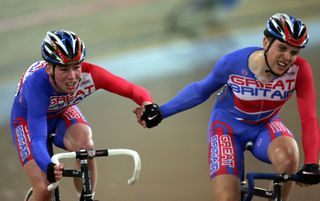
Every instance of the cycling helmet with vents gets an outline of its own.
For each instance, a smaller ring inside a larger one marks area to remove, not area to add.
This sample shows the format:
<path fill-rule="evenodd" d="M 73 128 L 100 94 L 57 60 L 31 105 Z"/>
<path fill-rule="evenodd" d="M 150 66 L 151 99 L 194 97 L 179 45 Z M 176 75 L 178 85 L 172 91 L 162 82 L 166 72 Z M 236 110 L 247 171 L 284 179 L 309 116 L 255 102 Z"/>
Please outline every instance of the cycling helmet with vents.
<path fill-rule="evenodd" d="M 306 25 L 301 21 L 301 20 L 289 15 L 282 13 L 277 13 L 269 18 L 266 25 L 266 29 L 264 31 L 264 35 L 268 37 L 273 37 L 292 46 L 302 48 L 304 48 L 308 42 L 309 38 Z"/>
<path fill-rule="evenodd" d="M 48 31 L 47 34 L 42 43 L 41 52 L 42 50 L 42 56 L 44 60 L 50 63 L 61 65 L 65 65 L 73 63 L 80 63 L 85 59 L 86 55 L 86 49 L 84 44 L 76 34 L 70 31 L 62 30 L 56 31 Z"/>

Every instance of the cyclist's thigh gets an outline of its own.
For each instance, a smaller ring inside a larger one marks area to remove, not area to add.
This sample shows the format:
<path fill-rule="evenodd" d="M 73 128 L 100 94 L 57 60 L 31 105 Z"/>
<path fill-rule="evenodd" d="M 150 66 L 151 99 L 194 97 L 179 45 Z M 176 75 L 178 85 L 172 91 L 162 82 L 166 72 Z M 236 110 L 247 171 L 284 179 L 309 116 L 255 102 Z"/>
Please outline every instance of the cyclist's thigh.
<path fill-rule="evenodd" d="M 208 140 L 209 146 L 208 155 L 208 159 L 210 174 L 211 179 L 219 175 L 223 175 L 227 174 L 234 175 L 240 177 L 242 176 L 243 168 L 243 149 L 239 140 L 239 136 L 235 135 L 233 125 L 228 123 L 227 121 L 223 121 L 223 119 L 219 118 L 220 120 L 211 119 L 210 126 L 208 132 Z"/>
<path fill-rule="evenodd" d="M 44 200 L 44 198 L 51 196 L 51 193 L 46 190 L 48 183 L 46 175 L 40 168 L 36 163 L 33 157 L 30 141 L 29 131 L 27 121 L 25 115 L 17 115 L 13 114 L 11 121 L 12 122 L 11 127 L 11 134 L 19 156 L 20 161 L 23 167 L 23 169 L 26 173 L 29 179 L 34 190 L 34 196 L 38 197 L 38 200 Z"/>
<path fill-rule="evenodd" d="M 289 137 L 290 139 L 294 139 L 293 135 L 288 128 L 286 128 L 279 118 L 274 118 L 276 119 L 273 119 L 262 128 L 255 141 L 254 140 L 254 145 L 252 151 L 253 155 L 260 160 L 269 163 L 271 163 L 268 156 L 268 148 L 272 141 L 280 137 L 285 136 Z"/>
<path fill-rule="evenodd" d="M 59 147 L 67 150 L 66 145 L 65 138 L 67 134 L 71 132 L 68 132 L 73 129 L 75 130 L 74 127 L 79 127 L 83 129 L 81 130 L 86 130 L 85 134 L 87 135 L 91 135 L 91 131 L 89 126 L 88 125 L 87 121 L 84 116 L 76 105 L 75 105 L 68 108 L 62 113 L 60 114 L 56 120 L 56 127 L 54 140 L 54 144 Z M 81 136 L 83 132 L 77 132 L 76 134 L 78 138 L 82 138 L 79 136 Z M 88 136 L 89 140 L 92 136 Z"/>

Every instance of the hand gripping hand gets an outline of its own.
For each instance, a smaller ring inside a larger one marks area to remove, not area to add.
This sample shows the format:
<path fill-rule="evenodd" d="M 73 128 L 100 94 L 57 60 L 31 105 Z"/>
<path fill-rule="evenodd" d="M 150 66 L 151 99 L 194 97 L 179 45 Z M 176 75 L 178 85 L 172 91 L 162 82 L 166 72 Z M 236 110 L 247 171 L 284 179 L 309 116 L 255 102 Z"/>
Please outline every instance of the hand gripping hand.
<path fill-rule="evenodd" d="M 306 184 L 316 184 L 320 183 L 320 173 L 319 164 L 305 164 L 302 169 L 298 171 L 297 175 L 300 177 L 299 181 Z"/>
<path fill-rule="evenodd" d="M 162 114 L 161 114 L 159 106 L 156 104 L 149 104 L 144 106 L 144 111 L 140 119 L 146 122 L 146 126 L 147 128 L 151 128 L 156 126 L 161 122 L 163 118 L 162 119 Z"/>

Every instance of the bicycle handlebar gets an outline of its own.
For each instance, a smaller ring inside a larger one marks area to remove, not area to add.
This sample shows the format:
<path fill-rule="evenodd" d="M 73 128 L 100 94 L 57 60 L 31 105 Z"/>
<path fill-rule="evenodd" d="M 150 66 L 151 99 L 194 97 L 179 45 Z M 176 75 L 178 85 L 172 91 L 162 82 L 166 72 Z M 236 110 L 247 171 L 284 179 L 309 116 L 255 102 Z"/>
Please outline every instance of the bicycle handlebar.
<path fill-rule="evenodd" d="M 139 155 L 136 151 L 128 149 L 113 149 L 95 150 L 91 149 L 89 150 L 83 150 L 74 152 L 70 152 L 54 154 L 51 159 L 52 163 L 59 165 L 59 160 L 62 159 L 72 158 L 74 159 L 79 158 L 84 159 L 97 157 L 102 156 L 107 156 L 124 155 L 128 155 L 132 157 L 134 161 L 134 168 L 133 172 L 132 177 L 128 179 L 128 184 L 131 185 L 135 183 L 139 178 L 140 177 L 141 165 L 141 160 Z M 50 191 L 54 190 L 59 184 L 59 181 L 49 184 L 47 188 Z"/>
<path fill-rule="evenodd" d="M 57 164 L 55 165 L 59 165 L 60 163 L 59 159 L 70 158 L 74 158 L 75 160 L 76 156 L 76 152 L 70 152 L 68 153 L 59 153 L 52 156 L 51 159 L 52 163 Z M 60 182 L 58 181 L 55 182 L 50 184 L 49 184 L 47 188 L 48 191 L 52 191 L 58 186 Z"/>

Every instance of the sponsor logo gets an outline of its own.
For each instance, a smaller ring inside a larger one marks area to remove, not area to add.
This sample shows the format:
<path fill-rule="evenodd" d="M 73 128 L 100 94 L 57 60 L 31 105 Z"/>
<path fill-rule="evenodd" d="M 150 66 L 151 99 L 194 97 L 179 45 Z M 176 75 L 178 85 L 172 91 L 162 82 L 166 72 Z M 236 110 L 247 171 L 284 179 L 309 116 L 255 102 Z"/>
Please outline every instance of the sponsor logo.
<path fill-rule="evenodd" d="M 273 81 L 269 83 L 262 83 L 261 81 L 251 78 L 241 76 L 237 75 L 231 75 L 229 78 L 228 84 L 232 89 L 235 94 L 244 98 L 247 96 L 256 97 L 257 99 L 262 98 L 267 98 L 279 100 L 287 99 L 294 91 L 295 89 L 295 79 L 289 78 L 280 78 Z"/>
<path fill-rule="evenodd" d="M 217 135 L 213 135 L 211 138 L 210 146 L 211 148 L 210 167 L 210 173 L 211 175 L 215 173 L 219 170 L 219 146 L 218 137 Z"/>
<path fill-rule="evenodd" d="M 79 112 L 78 114 L 78 111 L 71 107 L 72 108 L 69 108 L 63 112 L 63 118 L 64 116 L 67 120 L 71 121 L 73 119 L 81 119 L 81 116 Z"/>
<path fill-rule="evenodd" d="M 220 137 L 221 158 L 221 162 L 222 166 L 228 166 L 233 168 L 235 164 L 234 157 L 234 151 L 232 145 L 232 141 L 230 136 L 223 135 L 221 136 Z"/>
<path fill-rule="evenodd" d="M 51 96 L 50 99 L 50 105 L 48 110 L 51 111 L 57 110 L 61 108 L 62 108 L 79 103 L 80 102 L 85 98 L 90 95 L 95 91 L 95 88 L 93 84 L 80 88 L 73 94 L 70 94 L 62 96 Z"/>
<path fill-rule="evenodd" d="M 28 140 L 29 141 L 26 136 L 28 136 L 25 133 L 22 125 L 21 125 L 16 128 L 16 129 L 18 145 L 20 151 L 19 153 L 22 161 L 24 161 L 29 157 L 31 152 L 30 151 L 28 144 Z"/>
<path fill-rule="evenodd" d="M 220 167 L 224 166 L 233 168 L 235 167 L 235 163 L 234 150 L 232 146 L 232 141 L 230 136 L 225 135 L 217 136 L 219 135 L 215 135 L 211 137 L 210 144 L 211 149 L 210 162 L 210 175 L 214 174 L 218 171 Z"/>
<path fill-rule="evenodd" d="M 147 118 L 149 119 L 147 120 L 152 120 L 158 116 L 158 114 L 155 115 Z"/>
<path fill-rule="evenodd" d="M 279 132 L 283 133 L 287 133 L 288 135 L 293 136 L 293 135 L 290 130 L 289 130 L 282 124 L 283 123 L 279 121 L 275 121 L 273 122 L 269 122 L 268 125 L 271 129 L 273 133 L 277 133 Z"/>

